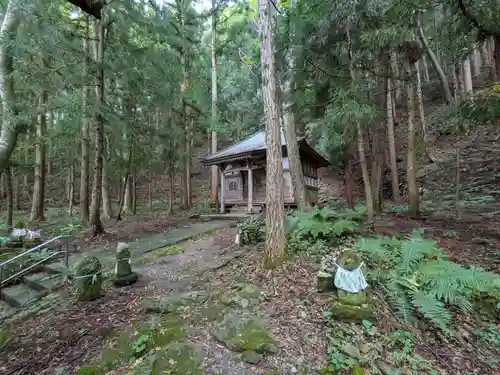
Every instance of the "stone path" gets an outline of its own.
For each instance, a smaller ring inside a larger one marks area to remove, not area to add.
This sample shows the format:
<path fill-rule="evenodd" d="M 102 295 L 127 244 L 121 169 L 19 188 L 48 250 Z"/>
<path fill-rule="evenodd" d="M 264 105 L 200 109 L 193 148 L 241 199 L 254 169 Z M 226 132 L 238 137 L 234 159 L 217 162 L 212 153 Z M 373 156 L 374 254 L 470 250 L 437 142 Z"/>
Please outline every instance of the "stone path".
<path fill-rule="evenodd" d="M 237 222 L 226 220 L 215 220 L 207 222 L 194 223 L 177 228 L 158 234 L 138 239 L 129 243 L 132 259 L 136 261 L 145 254 L 158 249 L 173 246 L 180 243 L 217 230 L 222 228 L 234 226 Z M 92 255 L 98 257 L 102 264 L 106 267 L 112 266 L 116 258 L 116 248 L 108 248 L 92 252 Z M 70 257 L 70 264 L 74 264 L 82 255 L 78 254 Z"/>

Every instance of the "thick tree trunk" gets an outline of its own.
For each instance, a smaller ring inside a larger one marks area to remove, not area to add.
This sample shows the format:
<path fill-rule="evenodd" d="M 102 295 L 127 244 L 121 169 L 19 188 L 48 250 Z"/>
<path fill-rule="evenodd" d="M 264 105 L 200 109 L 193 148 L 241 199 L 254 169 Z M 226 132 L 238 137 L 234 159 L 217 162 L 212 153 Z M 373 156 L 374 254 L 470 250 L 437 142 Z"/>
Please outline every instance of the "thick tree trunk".
<path fill-rule="evenodd" d="M 109 188 L 108 173 L 107 174 L 108 168 L 107 166 L 108 162 L 107 157 L 103 159 L 102 185 L 102 198 L 103 214 L 104 218 L 108 219 L 113 217 Z M 109 153 L 106 154 L 109 155 Z"/>
<path fill-rule="evenodd" d="M 21 211 L 20 210 L 22 209 L 20 204 L 21 194 L 21 187 L 20 174 L 18 169 L 16 169 L 14 173 L 14 200 L 14 204 L 15 210 Z"/>
<path fill-rule="evenodd" d="M 102 191 L 102 182 L 103 160 L 105 150 L 104 127 L 104 119 L 101 111 L 105 104 L 104 77 L 104 71 L 103 66 L 104 62 L 105 28 L 104 21 L 100 20 L 97 24 L 97 43 L 96 54 L 98 65 L 96 77 L 96 98 L 98 109 L 96 113 L 95 124 L 95 138 L 96 150 L 94 172 L 94 177 L 92 193 L 92 200 L 90 216 L 90 226 L 94 237 L 105 232 L 101 217 Z"/>
<path fill-rule="evenodd" d="M 7 168 L 11 156 L 16 146 L 21 124 L 17 118 L 18 111 L 16 99 L 16 93 L 14 85 L 13 51 L 15 39 L 21 16 L 21 8 L 24 2 L 20 0 L 10 0 L 7 5 L 2 25 L 0 29 L 0 95 L 2 103 L 2 122 L 0 134 L 0 175 Z"/>
<path fill-rule="evenodd" d="M 419 18 L 417 30 L 419 39 L 424 47 L 438 76 L 442 86 L 446 103 L 452 103 L 452 97 L 447 78 L 436 57 L 436 56 L 430 47 L 428 42 L 425 36 L 422 25 L 422 18 L 420 13 Z"/>
<path fill-rule="evenodd" d="M 46 157 L 46 142 L 47 120 L 46 113 L 47 95 L 48 97 L 47 91 L 43 90 L 41 91 L 39 99 L 39 109 L 40 113 L 38 116 L 36 135 L 37 139 L 35 153 L 35 179 L 33 191 L 32 206 L 31 208 L 30 221 L 44 221 L 44 209 L 45 187 Z"/>
<path fill-rule="evenodd" d="M 75 189 L 75 172 L 74 163 L 73 160 L 68 170 L 68 195 L 67 200 L 68 198 L 68 212 L 71 217 L 73 213 Z"/>
<path fill-rule="evenodd" d="M 363 131 L 360 121 L 356 121 L 357 142 L 359 155 L 360 165 L 362 172 L 364 187 L 366 203 L 366 214 L 369 221 L 373 220 L 374 212 L 374 204 L 373 200 L 372 189 L 365 152 L 365 145 Z M 353 82 L 356 81 L 356 75 L 354 69 L 352 55 L 350 35 L 348 31 L 348 43 L 349 65 L 349 69 L 351 78 Z"/>
<path fill-rule="evenodd" d="M 293 46 L 293 38 L 294 20 L 291 20 L 289 29 L 290 34 L 288 38 L 291 46 L 288 52 L 285 65 L 287 68 L 285 72 L 285 78 L 282 87 L 282 95 L 278 95 L 277 101 L 282 100 L 283 106 L 282 116 L 283 120 L 283 129 L 285 136 L 287 147 L 287 154 L 289 162 L 289 166 L 294 194 L 294 199 L 297 203 L 299 211 L 306 212 L 311 210 L 311 205 L 308 199 L 304 178 L 303 170 L 297 138 L 297 129 L 295 107 L 293 97 L 294 97 L 295 85 L 294 77 L 296 66 L 296 52 Z M 291 9 L 294 5 L 293 0 L 289 2 Z"/>
<path fill-rule="evenodd" d="M 212 123 L 212 127 L 217 125 L 218 120 L 217 103 L 218 99 L 217 92 L 217 61 L 216 48 L 217 26 L 217 13 L 215 10 L 217 6 L 216 0 L 212 0 L 212 11 L 211 24 L 212 38 L 211 45 L 212 83 Z M 217 193 L 219 184 L 219 176 L 218 167 L 215 165 L 211 167 L 211 188 L 212 202 L 216 203 L 218 199 Z M 210 152 L 213 153 L 217 152 L 217 132 L 212 129 L 211 136 L 211 147 Z"/>
<path fill-rule="evenodd" d="M 463 62 L 462 68 L 464 76 L 464 89 L 466 97 L 472 95 L 473 91 L 472 74 L 471 70 L 471 66 L 469 58 L 466 58 Z"/>
<path fill-rule="evenodd" d="M 494 41 L 494 54 L 493 52 L 494 58 L 495 73 L 496 81 L 499 82 L 500 80 L 500 38 L 497 36 Z"/>
<path fill-rule="evenodd" d="M 264 109 L 266 120 L 266 142 L 267 150 L 266 173 L 266 234 L 264 267 L 269 268 L 275 268 L 281 263 L 285 254 L 285 218 L 283 189 L 284 181 L 283 175 L 282 152 L 280 125 L 280 106 L 276 101 L 277 97 L 276 90 L 277 86 L 276 75 L 275 48 L 274 33 L 275 29 L 273 12 L 274 6 L 271 0 L 260 0 L 259 5 L 260 37 L 262 80 L 262 91 L 264 102 Z"/>
<path fill-rule="evenodd" d="M 387 123 L 387 129 L 389 149 L 391 176 L 393 199 L 396 203 L 401 201 L 401 196 L 399 188 L 399 182 L 397 166 L 396 147 L 395 143 L 394 128 L 394 121 L 392 113 L 392 83 L 390 78 L 387 78 L 386 101 Z"/>
<path fill-rule="evenodd" d="M 89 92 L 89 87 L 86 83 L 88 71 L 88 61 L 90 57 L 89 50 L 89 16 L 85 14 L 84 29 L 84 42 L 83 40 L 84 58 L 83 69 L 84 83 L 82 89 L 82 102 L 81 135 L 81 159 L 80 166 L 81 170 L 80 185 L 80 222 L 86 226 L 89 220 L 89 205 L 90 159 L 89 153 L 90 143 L 90 137 L 89 114 L 88 108 Z"/>
<path fill-rule="evenodd" d="M 133 172 L 132 175 L 132 214 L 135 215 L 136 215 L 137 211 L 137 172 Z"/>
<path fill-rule="evenodd" d="M 6 178 L 6 182 L 7 204 L 7 226 L 9 229 L 13 227 L 13 196 L 12 175 L 12 171 L 10 167 L 7 167 L 4 171 Z"/>
<path fill-rule="evenodd" d="M 129 214 L 132 212 L 133 208 L 133 196 L 132 198 L 133 193 L 132 180 L 129 175 L 134 172 L 130 172 L 126 178 L 126 180 L 124 198 L 123 213 L 125 214 Z"/>
<path fill-rule="evenodd" d="M 405 62 L 405 69 L 409 80 L 406 87 L 407 91 L 408 128 L 408 139 L 407 162 L 407 176 L 409 200 L 409 207 L 408 211 L 410 216 L 415 217 L 419 216 L 419 197 L 416 178 L 417 172 L 417 165 L 415 148 L 416 146 L 416 137 L 415 114 L 414 104 L 415 100 L 415 92 L 413 84 L 411 81 L 412 74 L 414 71 L 414 66 L 408 62 Z"/>

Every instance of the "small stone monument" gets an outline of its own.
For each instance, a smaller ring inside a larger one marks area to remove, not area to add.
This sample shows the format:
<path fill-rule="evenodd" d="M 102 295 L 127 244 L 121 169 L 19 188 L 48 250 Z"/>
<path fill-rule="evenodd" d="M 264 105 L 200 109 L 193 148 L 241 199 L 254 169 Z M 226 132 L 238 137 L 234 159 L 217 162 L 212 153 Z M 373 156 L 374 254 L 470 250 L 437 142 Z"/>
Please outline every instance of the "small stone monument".
<path fill-rule="evenodd" d="M 116 286 L 124 286 L 129 285 L 136 282 L 138 278 L 138 273 L 132 272 L 130 263 L 131 255 L 128 243 L 119 242 L 117 246 L 116 256 L 115 275 L 112 283 Z"/>
<path fill-rule="evenodd" d="M 79 262 L 76 268 L 75 282 L 77 297 L 78 301 L 93 301 L 101 296 L 103 276 L 102 275 L 102 266 L 99 260 L 94 256 L 87 256 Z"/>
<path fill-rule="evenodd" d="M 338 268 L 335 274 L 334 284 L 338 289 L 338 299 L 333 302 L 332 309 L 333 316 L 341 319 L 359 321 L 372 319 L 374 316 L 374 309 L 368 302 L 367 295 L 365 290 L 368 286 L 361 270 L 362 262 L 359 256 L 356 252 L 351 251 L 343 253 L 338 259 L 337 264 Z"/>

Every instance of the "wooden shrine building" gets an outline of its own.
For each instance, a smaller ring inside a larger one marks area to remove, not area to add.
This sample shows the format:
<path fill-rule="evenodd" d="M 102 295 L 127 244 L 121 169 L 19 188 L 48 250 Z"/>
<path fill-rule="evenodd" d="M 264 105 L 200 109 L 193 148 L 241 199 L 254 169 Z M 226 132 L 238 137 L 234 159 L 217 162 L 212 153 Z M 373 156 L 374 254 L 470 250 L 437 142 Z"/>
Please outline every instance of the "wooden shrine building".
<path fill-rule="evenodd" d="M 246 139 L 227 148 L 221 150 L 213 154 L 199 158 L 204 165 L 217 165 L 221 171 L 220 186 L 220 209 L 222 214 L 232 207 L 246 207 L 250 213 L 260 209 L 265 205 L 266 193 L 266 140 L 265 131 L 261 131 Z M 318 168 L 329 166 L 329 162 L 310 146 L 306 142 L 305 138 L 297 138 L 308 197 L 313 205 L 318 199 Z M 290 173 L 285 138 L 282 130 L 281 135 L 284 175 L 284 201 L 286 206 L 295 206 L 296 202 Z"/>

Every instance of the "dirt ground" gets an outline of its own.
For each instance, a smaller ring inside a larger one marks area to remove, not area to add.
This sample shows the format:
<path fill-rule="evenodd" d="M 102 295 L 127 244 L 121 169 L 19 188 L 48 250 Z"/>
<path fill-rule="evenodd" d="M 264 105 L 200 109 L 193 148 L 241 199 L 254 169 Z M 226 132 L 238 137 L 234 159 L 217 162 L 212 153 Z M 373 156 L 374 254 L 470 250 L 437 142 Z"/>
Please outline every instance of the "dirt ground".
<path fill-rule="evenodd" d="M 331 302 L 331 295 L 315 293 L 316 265 L 309 260 L 297 257 L 278 270 L 272 272 L 261 269 L 262 252 L 260 248 L 234 248 L 235 228 L 224 228 L 210 235 L 182 244 L 182 252 L 151 260 L 137 270 L 141 276 L 139 282 L 130 287 L 118 289 L 108 286 L 102 299 L 86 304 L 73 303 L 70 295 L 71 289 L 66 287 L 45 311 L 40 311 L 10 327 L 11 340 L 0 349 L 0 375 L 51 374 L 62 368 L 71 373 L 98 357 L 111 333 L 129 328 L 132 324 L 145 318 L 145 312 L 140 301 L 146 296 L 159 299 L 183 292 L 209 287 L 221 291 L 236 283 L 251 283 L 263 289 L 269 297 L 253 308 L 253 313 L 266 317 L 271 332 L 279 347 L 279 354 L 266 357 L 257 365 L 250 365 L 243 362 L 231 352 L 214 340 L 210 325 L 199 327 L 190 333 L 190 340 L 202 346 L 209 360 L 209 371 L 227 375 L 246 375 L 263 374 L 267 370 L 274 369 L 278 375 L 294 374 L 305 368 L 309 374 L 328 365 L 328 336 L 325 330 L 323 313 Z M 376 232 L 382 234 L 410 233 L 413 228 L 426 228 L 450 254 L 451 258 L 463 263 L 481 265 L 489 269 L 499 270 L 498 243 L 494 232 L 490 232 L 491 221 L 482 227 L 446 222 L 435 219 L 412 220 L 402 215 L 388 214 L 380 217 L 374 224 Z M 422 353 L 436 362 L 444 374 L 456 375 L 464 373 L 464 366 L 469 369 L 480 368 L 482 364 L 473 355 L 474 348 L 462 348 L 441 342 L 430 335 Z M 111 234 L 91 246 L 102 247 L 107 243 L 165 230 L 167 226 L 183 225 L 185 219 L 173 220 L 169 217 L 145 221 L 134 231 L 126 221 L 109 230 Z M 380 327 L 390 327 L 395 323 L 389 309 L 382 309 L 378 314 Z M 464 331 L 470 329 L 468 320 L 458 322 Z M 454 230 L 458 234 L 451 239 L 443 234 Z M 481 237 L 483 242 L 471 239 Z"/>

